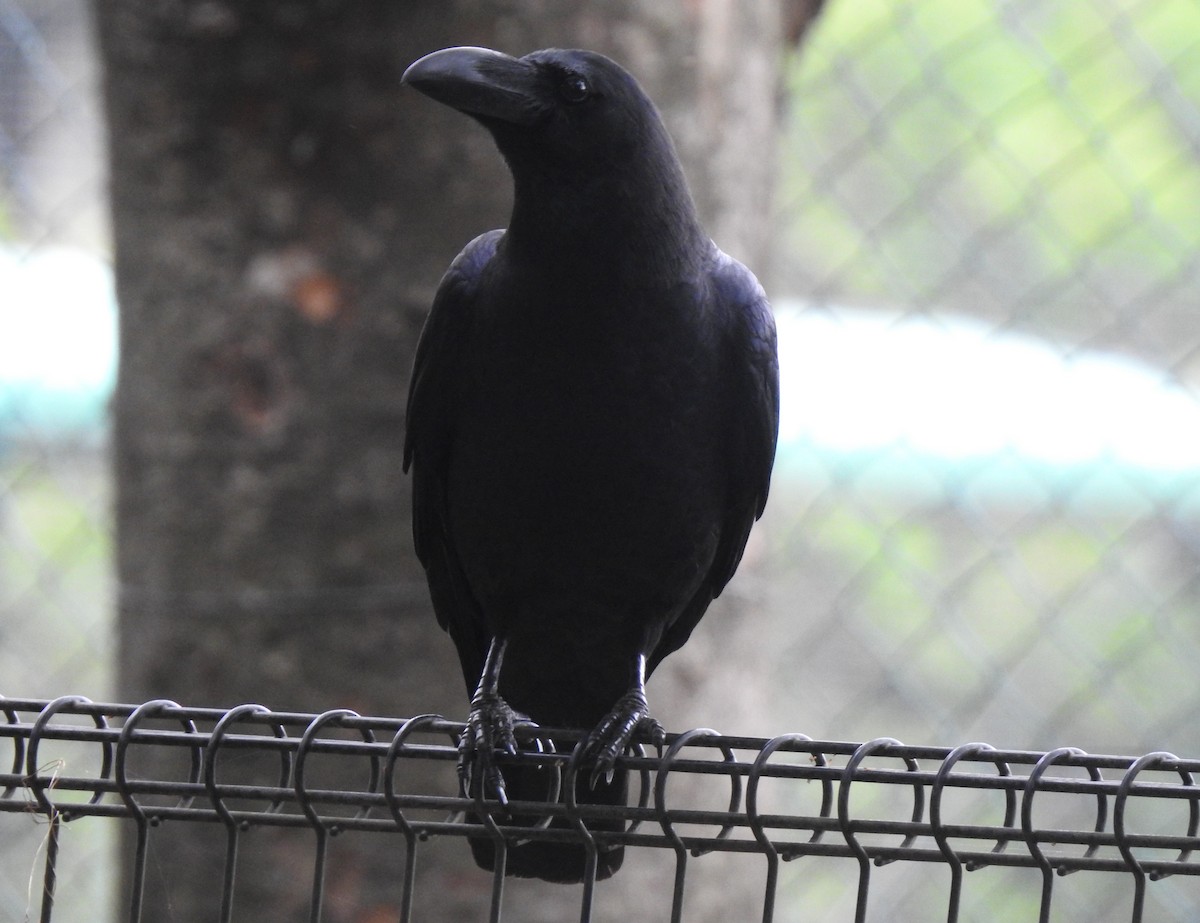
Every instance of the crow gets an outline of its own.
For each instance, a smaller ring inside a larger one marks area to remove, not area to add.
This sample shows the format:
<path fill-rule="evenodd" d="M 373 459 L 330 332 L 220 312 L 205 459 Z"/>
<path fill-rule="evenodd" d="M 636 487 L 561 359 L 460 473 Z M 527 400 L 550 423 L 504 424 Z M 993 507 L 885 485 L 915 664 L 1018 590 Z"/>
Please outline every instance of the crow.
<path fill-rule="evenodd" d="M 520 58 L 481 48 L 453 47 L 429 54 L 408 67 L 402 83 L 477 120 L 490 132 L 514 179 L 514 198 L 509 228 L 482 233 L 456 257 L 440 283 L 417 348 L 408 398 L 403 468 L 412 473 L 414 537 L 437 617 L 456 645 L 472 705 L 460 748 L 460 774 L 504 805 L 553 797 L 545 771 L 512 763 L 499 773 L 496 751 L 516 752 L 515 726 L 587 730 L 576 792 L 578 803 L 624 804 L 627 784 L 616 762 L 632 743 L 664 741 L 663 728 L 649 715 L 644 681 L 667 654 L 679 648 L 732 576 L 767 497 L 778 428 L 778 375 L 774 321 L 764 292 L 750 271 L 718 249 L 702 230 L 673 144 L 655 107 L 630 74 L 606 56 L 582 50 L 543 49 Z M 506 849 L 506 874 L 570 883 L 587 874 L 582 844 L 527 840 Z M 620 866 L 623 849 L 599 839 L 596 876 L 606 878 Z M 490 838 L 471 841 L 477 863 L 491 870 L 496 860 Z M 596 820 L 592 830 L 621 829 Z"/>

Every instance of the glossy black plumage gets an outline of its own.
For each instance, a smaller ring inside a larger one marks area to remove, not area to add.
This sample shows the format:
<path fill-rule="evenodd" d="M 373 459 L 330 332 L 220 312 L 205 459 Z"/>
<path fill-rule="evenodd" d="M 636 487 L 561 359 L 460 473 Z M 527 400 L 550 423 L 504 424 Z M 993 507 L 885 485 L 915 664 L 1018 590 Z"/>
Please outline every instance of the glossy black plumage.
<path fill-rule="evenodd" d="M 474 692 L 464 758 L 481 758 L 488 775 L 473 781 L 515 801 L 545 798 L 545 778 L 509 767 L 501 777 L 492 765 L 491 749 L 511 747 L 510 721 L 592 730 L 587 757 L 600 771 L 580 779 L 579 800 L 612 803 L 625 798 L 624 775 L 603 778 L 629 740 L 658 730 L 646 710 L 642 678 L 683 642 L 734 572 L 767 495 L 779 418 L 774 323 L 762 289 L 749 271 L 716 248 L 700 227 L 675 153 L 657 112 L 631 76 L 603 55 L 550 49 L 516 59 L 479 48 L 436 52 L 411 66 L 404 81 L 477 119 L 491 132 L 515 179 L 514 209 L 508 230 L 484 233 L 463 249 L 442 280 L 418 348 L 409 395 L 405 463 L 413 475 L 414 536 L 438 617 L 458 649 L 468 690 Z M 526 842 L 509 850 L 508 873 L 571 882 L 583 874 L 582 848 Z M 604 878 L 620 865 L 620 848 L 602 851 L 599 873 Z M 485 868 L 492 862 L 490 842 L 472 843 Z"/>

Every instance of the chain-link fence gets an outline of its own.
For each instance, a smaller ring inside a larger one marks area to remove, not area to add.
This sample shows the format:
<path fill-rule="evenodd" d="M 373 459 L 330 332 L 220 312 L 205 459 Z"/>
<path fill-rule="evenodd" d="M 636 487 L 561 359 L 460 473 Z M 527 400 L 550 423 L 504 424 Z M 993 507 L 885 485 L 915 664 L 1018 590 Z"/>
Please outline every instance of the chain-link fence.
<path fill-rule="evenodd" d="M 1071 744 L 1093 752 L 1200 754 L 1192 666 L 1200 655 L 1200 327 L 1194 318 L 1200 271 L 1200 13 L 1193 0 L 910 0 L 831 0 L 788 71 L 789 115 L 783 146 L 778 245 L 770 280 L 780 319 L 785 384 L 784 431 L 771 506 L 759 534 L 771 605 L 755 616 L 778 655 L 773 684 L 789 727 L 822 738 L 944 744 L 973 739 L 1038 751 Z M 0 688 L 9 695 L 109 697 L 109 487 L 104 465 L 103 406 L 111 382 L 112 302 L 107 270 L 96 64 L 81 0 L 0 0 Z M 922 919 L 926 888 L 912 875 L 886 874 L 873 881 L 872 907 L 891 907 L 892 919 Z M 36 841 L 20 842 L 0 873 L 0 916 L 21 919 Z M 1055 901 L 1056 918 L 1101 919 L 1128 886 L 1104 879 Z M 804 919 L 852 919 L 855 879 L 836 875 L 817 893 L 805 888 Z M 1167 883 L 1151 897 L 1150 919 L 1192 920 L 1195 905 Z M 60 913 L 73 894 L 99 901 L 104 876 L 60 886 Z M 1036 913 L 1036 880 L 992 876 L 992 895 L 1026 887 Z M 777 916 L 795 915 L 784 881 Z"/>
<path fill-rule="evenodd" d="M 109 486 L 105 461 L 104 414 L 115 362 L 115 309 L 107 260 L 107 226 L 97 64 L 84 3 L 79 0 L 0 0 L 0 687 L 50 697 L 66 689 L 103 697 L 109 690 L 110 635 Z M 45 839 L 45 825 L 22 825 L 0 842 L 0 920 L 22 920 L 30 903 L 31 871 Z M 95 919 L 95 908 L 109 905 L 111 866 L 84 860 L 62 881 L 63 919 Z M 94 858 L 106 856 L 115 831 L 97 828 L 83 837 Z"/>
<path fill-rule="evenodd" d="M 48 694 L 77 685 L 97 694 L 107 689 L 104 664 L 108 659 L 108 483 L 104 463 L 104 409 L 115 363 L 115 314 L 107 265 L 101 118 L 97 94 L 96 58 L 83 6 L 78 0 L 0 1 L 0 526 L 0 674 L 6 683 Z"/>
<path fill-rule="evenodd" d="M 785 442 L 771 527 L 782 582 L 799 581 L 813 612 L 795 645 L 853 675 L 814 684 L 827 729 L 862 737 L 878 732 L 997 737 L 1050 747 L 1068 736 L 1101 746 L 1200 748 L 1189 665 L 1196 659 L 1200 477 L 1200 329 L 1196 314 L 1200 270 L 1200 9 L 1190 2 L 831 3 L 790 74 L 793 114 L 787 139 L 777 288 L 803 295 L 806 311 L 784 318 Z"/>

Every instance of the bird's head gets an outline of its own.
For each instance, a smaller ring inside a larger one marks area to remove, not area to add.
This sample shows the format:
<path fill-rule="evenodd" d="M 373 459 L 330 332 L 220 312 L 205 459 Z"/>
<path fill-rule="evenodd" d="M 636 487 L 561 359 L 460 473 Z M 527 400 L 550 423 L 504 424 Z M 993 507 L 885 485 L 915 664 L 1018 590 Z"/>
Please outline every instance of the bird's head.
<path fill-rule="evenodd" d="M 607 57 L 590 51 L 547 49 L 516 58 L 483 48 L 457 47 L 435 52 L 416 61 L 405 72 L 403 81 L 428 96 L 475 118 L 489 130 L 514 175 L 515 189 L 513 211 L 506 238 L 509 247 L 528 247 L 532 252 L 559 254 L 553 264 L 569 275 L 591 266 L 606 266 L 621 278 L 639 271 L 666 278 L 664 267 L 689 265 L 712 246 L 700 227 L 675 149 L 655 106 L 628 72 Z M 574 258 L 596 253 L 597 247 L 607 247 L 608 260 Z"/>
<path fill-rule="evenodd" d="M 646 161 L 667 160 L 672 170 L 676 164 L 675 153 L 655 107 L 630 74 L 612 60 L 600 54 L 582 50 L 546 49 L 518 58 L 484 48 L 454 47 L 431 53 L 409 66 L 402 81 L 433 99 L 475 118 L 490 131 L 520 184 L 523 173 L 575 182 L 617 169 L 627 171 Z"/>

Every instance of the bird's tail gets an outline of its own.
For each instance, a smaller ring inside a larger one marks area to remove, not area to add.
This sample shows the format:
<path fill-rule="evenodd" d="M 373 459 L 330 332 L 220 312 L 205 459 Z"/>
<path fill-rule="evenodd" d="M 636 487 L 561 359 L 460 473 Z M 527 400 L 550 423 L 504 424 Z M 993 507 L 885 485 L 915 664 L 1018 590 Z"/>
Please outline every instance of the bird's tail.
<path fill-rule="evenodd" d="M 587 872 L 587 850 L 582 840 L 567 842 L 517 839 L 509 841 L 505 850 L 505 875 L 568 884 L 582 882 Z M 529 765 L 504 767 L 503 773 L 508 801 L 546 802 L 554 793 L 554 770 Z M 626 771 L 617 768 L 610 779 L 600 778 L 592 788 L 589 770 L 580 771 L 575 780 L 576 804 L 625 806 L 627 800 L 628 780 Z M 597 843 L 596 881 L 606 879 L 619 869 L 623 861 L 624 847 Z M 498 846 L 494 837 L 471 837 L 470 844 L 476 863 L 485 870 L 494 871 Z M 625 828 L 622 818 L 587 820 L 588 831 L 620 831 Z M 540 818 L 514 812 L 512 819 L 496 818 L 501 826 L 534 826 Z M 555 818 L 550 825 L 551 829 L 578 830 L 571 820 Z M 558 801 L 566 804 L 566 795 L 560 791 Z M 478 822 L 478 817 L 469 817 L 470 822 Z"/>

